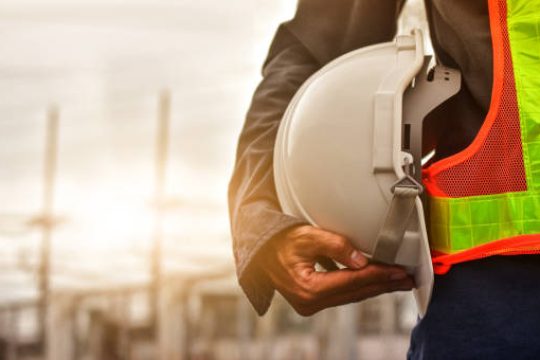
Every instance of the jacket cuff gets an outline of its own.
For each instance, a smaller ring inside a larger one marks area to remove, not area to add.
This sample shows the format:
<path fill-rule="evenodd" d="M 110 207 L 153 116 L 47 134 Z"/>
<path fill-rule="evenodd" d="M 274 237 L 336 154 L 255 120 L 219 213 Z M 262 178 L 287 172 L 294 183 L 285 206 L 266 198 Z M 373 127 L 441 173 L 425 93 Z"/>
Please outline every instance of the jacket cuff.
<path fill-rule="evenodd" d="M 243 246 L 238 246 L 235 250 L 235 257 L 237 269 L 237 274 L 240 285 L 248 299 L 256 311 L 258 315 L 262 316 L 266 313 L 271 303 L 275 290 L 265 271 L 257 260 L 258 256 L 264 256 L 263 249 L 273 238 L 288 229 L 300 225 L 306 225 L 305 221 L 276 211 L 271 222 L 267 223 L 267 229 L 254 241 L 245 241 L 241 242 Z M 267 213 L 265 217 L 269 217 Z"/>

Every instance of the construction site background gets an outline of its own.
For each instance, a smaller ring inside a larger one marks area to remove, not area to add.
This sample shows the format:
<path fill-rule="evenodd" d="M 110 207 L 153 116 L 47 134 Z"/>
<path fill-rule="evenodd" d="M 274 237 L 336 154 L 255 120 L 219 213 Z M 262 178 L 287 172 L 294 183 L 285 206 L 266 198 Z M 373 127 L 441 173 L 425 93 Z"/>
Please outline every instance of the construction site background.
<path fill-rule="evenodd" d="M 403 359 L 407 350 L 409 334 L 417 319 L 411 294 L 386 295 L 362 303 L 326 310 L 308 319 L 299 316 L 277 295 L 267 316 L 258 318 L 241 292 L 235 277 L 227 215 L 226 190 L 233 164 L 236 142 L 251 96 L 260 78 L 260 68 L 277 25 L 294 14 L 295 0 L 5 0 L 0 3 L 0 137 L 0 359 L 16 360 L 201 359 Z M 427 30 L 421 1 L 409 0 L 400 24 L 400 33 L 419 26 Z"/>

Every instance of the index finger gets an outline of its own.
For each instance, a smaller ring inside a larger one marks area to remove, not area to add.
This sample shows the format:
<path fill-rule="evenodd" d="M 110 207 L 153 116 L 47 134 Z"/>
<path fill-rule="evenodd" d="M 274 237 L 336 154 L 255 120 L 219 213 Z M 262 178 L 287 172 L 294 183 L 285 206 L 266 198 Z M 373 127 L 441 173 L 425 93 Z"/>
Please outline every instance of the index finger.
<path fill-rule="evenodd" d="M 407 279 L 409 276 L 403 268 L 397 266 L 393 266 L 378 264 L 371 264 L 359 270 L 345 269 L 329 272 L 312 272 L 310 281 L 311 291 L 318 296 L 324 296 L 329 294 L 333 294 L 351 291 L 362 287 L 389 282 L 393 282 Z"/>

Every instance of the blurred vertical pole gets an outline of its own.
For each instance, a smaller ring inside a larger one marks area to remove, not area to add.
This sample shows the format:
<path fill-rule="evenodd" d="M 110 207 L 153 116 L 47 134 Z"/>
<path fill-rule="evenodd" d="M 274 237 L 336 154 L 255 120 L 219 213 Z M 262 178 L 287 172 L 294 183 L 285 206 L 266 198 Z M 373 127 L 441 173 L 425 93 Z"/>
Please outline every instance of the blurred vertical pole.
<path fill-rule="evenodd" d="M 237 320 L 238 318 L 237 326 L 237 330 L 240 359 L 243 360 L 248 360 L 253 358 L 253 356 L 250 356 L 249 352 L 252 329 L 251 328 L 251 319 L 252 313 L 250 310 L 249 305 L 243 296 L 239 296 L 237 300 Z"/>
<path fill-rule="evenodd" d="M 75 297 L 68 293 L 56 293 L 49 295 L 49 302 L 47 308 L 47 347 L 46 345 L 47 353 L 46 359 L 51 360 L 70 360 L 75 358 L 75 351 L 77 339 L 76 334 L 76 326 L 75 322 L 76 312 L 76 301 Z"/>
<path fill-rule="evenodd" d="M 8 317 L 7 322 L 7 330 L 6 334 L 7 338 L 6 360 L 17 360 L 17 347 L 18 343 L 17 322 L 17 313 L 18 309 L 15 307 L 10 307 L 4 311 L 6 311 L 6 316 Z"/>
<path fill-rule="evenodd" d="M 59 112 L 57 106 L 51 106 L 48 111 L 47 120 L 43 181 L 44 186 L 43 191 L 43 211 L 41 220 L 42 232 L 42 240 L 40 254 L 40 265 L 38 275 L 39 301 L 38 299 L 39 333 L 40 340 L 44 355 L 48 353 L 47 344 L 47 315 L 49 302 L 50 288 L 50 279 L 51 245 L 53 228 L 55 223 L 53 216 L 53 205 L 58 145 L 58 134 Z"/>
<path fill-rule="evenodd" d="M 155 334 L 159 344 L 161 338 L 159 316 L 160 298 L 160 294 L 162 282 L 162 257 L 163 235 L 163 217 L 165 209 L 165 196 L 166 174 L 168 155 L 170 112 L 171 105 L 170 94 L 169 90 L 164 90 L 160 93 L 156 145 L 156 156 L 155 161 L 156 165 L 155 182 L 155 217 L 153 241 L 153 249 L 151 265 L 152 280 L 151 295 L 150 301 Z M 158 345 L 159 352 L 163 351 Z M 156 358 L 160 357 L 159 353 Z"/>
<path fill-rule="evenodd" d="M 343 337 L 344 355 L 343 359 L 357 360 L 359 359 L 357 346 L 358 334 L 357 324 L 358 314 L 358 305 L 354 303 L 343 307 L 341 314 L 343 327 L 345 330 Z"/>
<path fill-rule="evenodd" d="M 337 359 L 358 360 L 357 340 L 357 328 L 358 308 L 358 304 L 349 304 L 329 310 L 332 312 L 332 316 L 327 318 L 327 331 L 329 331 L 327 346 L 328 346 L 327 351 L 323 357 L 325 359 Z"/>
<path fill-rule="evenodd" d="M 188 325 L 189 319 L 187 305 L 187 290 L 185 290 L 180 282 L 170 282 L 163 286 L 160 293 L 159 316 L 160 317 L 159 324 L 157 344 L 159 348 L 159 357 L 156 356 L 156 360 L 177 360 L 189 358 L 189 342 Z"/>

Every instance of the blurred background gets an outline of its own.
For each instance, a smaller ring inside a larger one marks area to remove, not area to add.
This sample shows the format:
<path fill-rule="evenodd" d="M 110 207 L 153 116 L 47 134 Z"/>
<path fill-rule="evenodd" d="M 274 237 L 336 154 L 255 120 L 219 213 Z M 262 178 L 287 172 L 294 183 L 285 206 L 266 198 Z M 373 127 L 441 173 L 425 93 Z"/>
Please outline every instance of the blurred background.
<path fill-rule="evenodd" d="M 241 293 L 235 278 L 227 214 L 226 189 L 233 165 L 236 142 L 251 95 L 260 79 L 260 69 L 277 25 L 294 15 L 296 0 L 3 0 L 0 4 L 0 246 L 0 359 L 98 359 L 404 359 L 416 314 L 410 294 L 384 296 L 356 305 L 327 310 L 310 318 L 298 317 L 278 295 L 265 318 L 258 318 Z M 400 24 L 401 33 L 426 24 L 420 0 L 409 0 Z"/>

